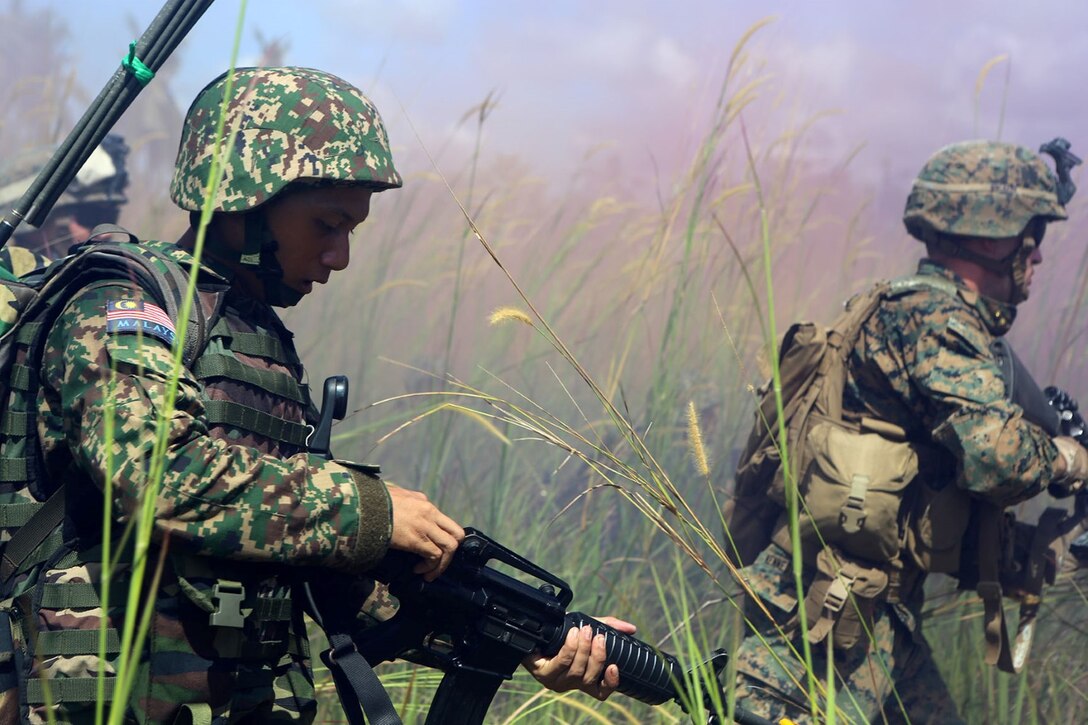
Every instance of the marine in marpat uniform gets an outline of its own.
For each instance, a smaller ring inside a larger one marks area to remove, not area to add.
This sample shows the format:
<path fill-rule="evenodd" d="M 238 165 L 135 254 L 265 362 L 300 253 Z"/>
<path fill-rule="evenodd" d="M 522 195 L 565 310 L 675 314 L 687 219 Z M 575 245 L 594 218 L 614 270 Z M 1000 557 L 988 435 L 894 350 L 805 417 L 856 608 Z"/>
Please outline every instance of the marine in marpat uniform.
<path fill-rule="evenodd" d="M 1067 218 L 1064 205 L 1074 190 L 1066 172 L 1060 182 L 1039 155 L 1020 145 L 982 141 L 953 144 L 932 155 L 913 184 L 903 219 L 910 234 L 927 246 L 916 275 L 890 284 L 849 351 L 842 400 L 843 418 L 881 436 L 885 449 L 915 464 L 905 477 L 888 476 L 889 485 L 879 492 L 869 476 L 849 475 L 851 436 L 825 440 L 823 465 L 846 472 L 840 484 L 850 497 L 821 540 L 804 536 L 804 591 L 796 593 L 788 532 L 781 516 L 771 542 L 743 572 L 774 623 L 751 601 L 746 610 L 767 643 L 750 634 L 737 652 L 739 704 L 766 718 L 788 717 L 798 722 L 824 721 L 825 713 L 812 717 L 803 662 L 798 611 L 806 616 L 817 684 L 826 679 L 828 639 L 833 640 L 839 717 L 851 722 L 961 723 L 919 627 L 927 571 L 957 572 L 971 512 L 982 504 L 1000 508 L 1034 497 L 1052 484 L 1067 492 L 1078 488 L 1088 472 L 1088 453 L 1071 438 L 1054 437 L 1026 418 L 1024 409 L 1008 399 L 1006 377 L 991 345 L 1011 328 L 1019 305 L 1028 297 L 1047 224 Z M 887 531 L 873 533 L 866 546 L 849 548 L 839 526 L 853 534 L 881 519 Z M 1061 170 L 1070 159 L 1067 145 L 1050 148 Z M 810 480 L 806 501 L 824 491 Z M 883 499 L 886 512 L 872 510 Z"/>
<path fill-rule="evenodd" d="M 187 112 L 171 190 L 174 203 L 191 214 L 193 225 L 176 245 L 141 241 L 140 248 L 159 278 L 101 279 L 88 283 L 60 304 L 55 321 L 21 347 L 17 398 L 28 407 L 5 416 L 0 509 L 7 505 L 5 540 L 32 526 L 16 526 L 17 511 L 32 510 L 63 490 L 64 526 L 15 567 L 13 595 L 0 615 L 9 620 L 14 656 L 0 662 L 0 682 L 20 688 L 6 692 L 0 722 L 45 722 L 48 701 L 60 722 L 93 722 L 96 673 L 106 670 L 107 698 L 114 699 L 118 646 L 127 617 L 151 616 L 134 687 L 128 698 L 128 719 L 146 723 L 203 722 L 260 723 L 311 721 L 317 709 L 297 583 L 304 574 L 343 579 L 342 597 L 366 594 L 367 586 L 351 586 L 391 548 L 418 554 L 417 572 L 434 579 L 446 566 L 465 532 L 420 493 L 385 484 L 366 466 L 327 460 L 305 448 L 316 416 L 294 345 L 274 308 L 293 305 L 349 263 L 349 235 L 368 218 L 372 194 L 402 186 L 379 113 L 361 91 L 329 73 L 303 68 L 241 69 L 210 83 Z M 604 671 L 604 643 L 572 636 L 557 657 L 527 659 L 529 670 L 548 686 L 607 696 L 618 682 L 614 668 Z M 153 513 L 153 546 L 147 554 L 147 572 L 162 571 L 151 608 L 126 609 L 125 598 L 134 558 L 124 529 L 142 509 Z M 199 275 L 199 300 L 193 323 L 183 328 L 163 305 L 178 271 Z M 113 524 L 112 550 L 123 562 L 111 575 L 109 609 L 102 609 L 103 503 Z M 223 177 L 211 193 L 212 218 L 199 268 L 191 257 L 199 216 L 217 160 Z M 175 394 L 171 384 L 176 338 L 184 333 L 200 345 L 187 344 Z M 104 616 L 106 660 L 99 659 L 97 630 Z M 224 98 L 226 138 L 216 143 L 216 128 Z M 154 500 L 143 500 L 159 469 L 162 477 Z M 165 421 L 165 437 L 156 441 L 159 421 Z M 10 461 L 21 454 L 22 471 Z"/>

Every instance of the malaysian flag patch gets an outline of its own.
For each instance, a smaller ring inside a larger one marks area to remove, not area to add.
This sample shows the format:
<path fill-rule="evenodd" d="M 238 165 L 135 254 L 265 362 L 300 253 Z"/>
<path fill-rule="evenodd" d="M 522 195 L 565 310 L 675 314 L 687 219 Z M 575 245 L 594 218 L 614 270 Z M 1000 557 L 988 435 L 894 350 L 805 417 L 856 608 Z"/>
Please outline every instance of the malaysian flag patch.
<path fill-rule="evenodd" d="M 176 335 L 174 324 L 161 308 L 151 303 L 140 300 L 123 300 L 107 300 L 107 331 L 111 333 L 128 333 L 150 335 L 172 346 Z"/>

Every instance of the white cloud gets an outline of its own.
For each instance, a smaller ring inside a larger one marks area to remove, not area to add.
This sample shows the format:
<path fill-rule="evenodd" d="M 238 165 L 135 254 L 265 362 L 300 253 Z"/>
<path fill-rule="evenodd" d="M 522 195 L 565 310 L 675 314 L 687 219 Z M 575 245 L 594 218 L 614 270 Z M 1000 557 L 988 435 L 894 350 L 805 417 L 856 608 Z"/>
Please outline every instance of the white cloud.
<path fill-rule="evenodd" d="M 604 22 L 593 27 L 583 26 L 581 34 L 568 41 L 575 49 L 570 58 L 587 76 L 598 76 L 603 72 L 613 76 L 651 76 L 675 86 L 689 85 L 699 75 L 699 63 L 674 38 L 662 35 L 653 26 L 638 20 L 615 21 L 612 17 Z"/>
<path fill-rule="evenodd" d="M 460 7 L 455 0 L 398 0 L 394 2 L 382 2 L 375 0 L 327 0 L 317 6 L 332 27 L 351 32 L 380 36 L 395 34 L 398 40 L 427 40 L 443 36 L 451 25 Z"/>
<path fill-rule="evenodd" d="M 691 56 L 684 52 L 678 43 L 672 38 L 658 37 L 651 47 L 650 58 L 653 70 L 661 77 L 675 86 L 687 86 L 696 80 L 699 74 L 699 64 Z"/>

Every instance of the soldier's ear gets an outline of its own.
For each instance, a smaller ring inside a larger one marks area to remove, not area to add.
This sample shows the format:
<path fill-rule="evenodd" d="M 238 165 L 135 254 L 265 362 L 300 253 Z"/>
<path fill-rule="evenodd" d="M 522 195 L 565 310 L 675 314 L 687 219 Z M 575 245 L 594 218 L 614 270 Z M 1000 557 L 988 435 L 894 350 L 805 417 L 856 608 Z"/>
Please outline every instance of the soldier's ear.
<path fill-rule="evenodd" d="M 1009 255 L 1011 251 L 1015 251 L 1015 248 L 1010 250 L 1010 243 L 1015 242 L 1017 248 L 1022 240 L 1022 237 L 1012 237 L 1008 238 L 995 239 L 987 238 L 975 238 L 970 240 L 964 244 L 966 248 L 984 256 L 994 259 L 1000 260 Z"/>
<path fill-rule="evenodd" d="M 209 238 L 214 238 L 218 244 L 226 246 L 230 250 L 239 252 L 243 251 L 245 240 L 245 218 L 249 212 L 231 213 L 216 212 L 212 216 L 206 233 Z M 198 228 L 200 220 L 200 214 L 193 211 L 190 215 L 190 225 L 195 232 Z"/>

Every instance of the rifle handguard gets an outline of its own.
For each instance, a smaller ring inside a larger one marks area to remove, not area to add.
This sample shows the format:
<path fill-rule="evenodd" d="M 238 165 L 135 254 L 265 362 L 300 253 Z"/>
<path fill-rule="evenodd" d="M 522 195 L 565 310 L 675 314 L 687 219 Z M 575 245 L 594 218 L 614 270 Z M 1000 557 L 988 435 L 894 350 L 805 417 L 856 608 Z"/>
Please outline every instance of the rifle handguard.
<path fill-rule="evenodd" d="M 565 625 L 549 648 L 543 654 L 553 657 L 559 650 L 567 632 L 573 627 L 591 626 L 594 636 L 601 634 L 605 635 L 606 653 L 606 664 L 615 664 L 619 668 L 620 682 L 617 690 L 623 694 L 651 705 L 657 705 L 675 698 L 685 675 L 684 671 L 675 657 L 655 650 L 648 644 L 621 632 L 581 612 L 568 612 L 565 618 Z"/>

